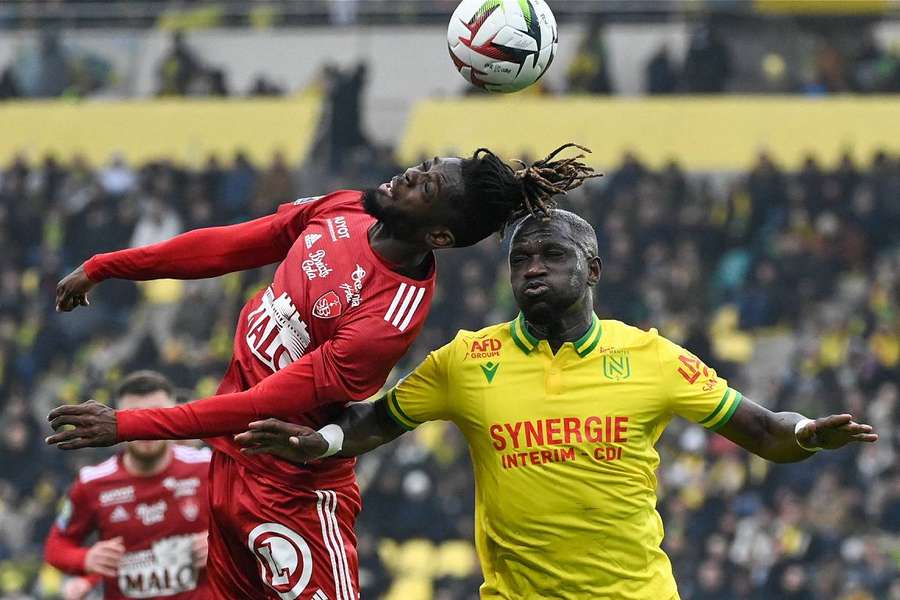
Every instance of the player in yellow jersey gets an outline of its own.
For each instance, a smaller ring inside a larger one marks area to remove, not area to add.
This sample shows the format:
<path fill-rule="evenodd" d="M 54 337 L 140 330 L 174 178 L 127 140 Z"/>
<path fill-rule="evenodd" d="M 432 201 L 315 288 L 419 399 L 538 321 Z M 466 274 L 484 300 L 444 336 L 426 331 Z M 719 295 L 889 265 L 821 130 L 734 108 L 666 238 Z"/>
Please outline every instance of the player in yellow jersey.
<path fill-rule="evenodd" d="M 653 446 L 674 415 L 694 421 L 770 461 L 781 462 L 802 461 L 820 448 L 835 449 L 852 442 L 873 442 L 878 438 L 869 425 L 855 423 L 850 415 L 835 415 L 810 421 L 797 413 L 774 413 L 746 398 L 691 353 L 659 335 L 655 329 L 644 331 L 615 320 L 600 320 L 594 315 L 591 289 L 599 280 L 601 267 L 594 228 L 574 214 L 557 210 L 548 222 L 528 217 L 513 233 L 509 257 L 512 288 L 521 313 L 516 319 L 474 332 L 460 331 L 452 342 L 430 354 L 418 368 L 378 401 L 350 406 L 338 421 L 317 431 L 273 420 L 257 422 L 237 438 L 249 453 L 269 452 L 298 462 L 329 455 L 354 456 L 386 443 L 424 422 L 437 419 L 452 421 L 461 429 L 470 447 L 476 482 L 476 544 L 484 576 L 480 597 L 512 599 L 553 598 L 607 600 L 670 600 L 678 596 L 670 562 L 660 547 L 664 529 L 656 508 L 656 469 L 660 459 Z"/>

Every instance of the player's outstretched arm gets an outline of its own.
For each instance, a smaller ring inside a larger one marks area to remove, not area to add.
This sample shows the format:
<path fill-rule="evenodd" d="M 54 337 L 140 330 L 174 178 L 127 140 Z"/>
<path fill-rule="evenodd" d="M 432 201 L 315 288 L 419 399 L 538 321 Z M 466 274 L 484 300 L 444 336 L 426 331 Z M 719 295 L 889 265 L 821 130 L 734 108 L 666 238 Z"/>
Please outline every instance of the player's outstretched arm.
<path fill-rule="evenodd" d="M 819 449 L 834 450 L 855 442 L 871 443 L 877 441 L 878 436 L 870 425 L 855 422 L 850 414 L 832 415 L 816 419 L 808 419 L 797 413 L 789 412 L 775 413 L 756 403 L 744 398 L 734 415 L 718 432 L 741 447 L 770 461 L 779 463 L 796 462 L 806 459 Z"/>
<path fill-rule="evenodd" d="M 397 438 L 405 432 L 388 414 L 386 399 L 382 398 L 376 402 L 366 402 L 353 404 L 347 407 L 336 422 L 317 431 L 307 427 L 272 419 L 250 423 L 248 431 L 237 435 L 235 439 L 242 447 L 242 452 L 249 454 L 271 454 L 292 462 L 301 463 L 328 456 L 351 457 L 366 453 Z"/>
<path fill-rule="evenodd" d="M 115 278 L 139 281 L 165 278 L 180 279 L 195 279 L 219 276 L 227 273 L 256 268 L 280 261 L 285 257 L 293 241 L 305 225 L 303 214 L 298 207 L 287 206 L 277 213 L 247 222 L 227 226 L 198 229 L 181 234 L 161 243 L 96 255 L 77 268 L 58 283 L 56 291 L 56 311 L 68 312 L 79 306 L 88 306 L 87 292 L 98 283 L 106 279 Z"/>

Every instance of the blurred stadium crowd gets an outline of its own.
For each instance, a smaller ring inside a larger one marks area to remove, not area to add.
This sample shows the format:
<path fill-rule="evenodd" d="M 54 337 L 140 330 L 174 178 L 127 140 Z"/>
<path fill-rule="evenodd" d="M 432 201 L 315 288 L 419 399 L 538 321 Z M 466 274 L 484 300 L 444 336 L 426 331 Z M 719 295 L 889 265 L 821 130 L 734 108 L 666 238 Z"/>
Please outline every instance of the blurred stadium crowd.
<path fill-rule="evenodd" d="M 796 28 L 785 35 L 809 37 L 809 41 L 791 50 L 785 40 L 778 40 L 779 31 L 770 29 L 767 40 L 752 40 L 752 26 L 732 24 L 724 27 L 712 20 L 698 22 L 693 28 L 683 57 L 678 57 L 664 41 L 643 65 L 643 93 L 649 95 L 680 94 L 719 94 L 728 92 L 820 95 L 846 93 L 863 94 L 900 93 L 900 43 L 878 41 L 864 24 L 856 24 L 853 35 L 836 36 L 829 27 Z M 83 97 L 108 94 L 124 75 L 116 72 L 108 57 L 66 44 L 64 32 L 51 27 L 42 31 L 38 44 L 21 44 L 9 64 L 0 65 L 0 101 L 22 98 Z M 174 32 L 168 50 L 156 67 L 156 96 L 275 96 L 285 94 L 286 86 L 260 73 L 245 90 L 230 83 L 227 68 L 212 65 L 192 47 L 183 32 Z M 603 19 L 594 19 L 587 29 L 561 85 L 553 86 L 544 81 L 534 89 L 543 93 L 619 94 L 611 76 L 607 34 Z M 466 94 L 485 93 L 477 88 L 464 87 Z M 743 52 L 755 58 L 738 60 Z M 765 53 L 758 49 L 772 45 Z"/>
<path fill-rule="evenodd" d="M 836 168 L 824 168 L 812 156 L 799 172 L 784 172 L 763 154 L 750 173 L 702 176 L 684 173 L 676 163 L 655 171 L 629 155 L 604 178 L 567 197 L 564 204 L 588 218 L 597 228 L 605 270 L 597 294 L 600 316 L 656 328 L 707 360 L 738 389 L 771 408 L 815 415 L 848 411 L 874 425 L 883 435 L 879 444 L 818 456 L 800 465 L 772 466 L 693 426 L 675 420 L 660 443 L 660 510 L 667 528 L 665 541 L 684 600 L 900 600 L 900 469 L 896 464 L 900 349 L 900 156 L 879 154 L 862 165 L 847 157 Z M 338 188 L 376 185 L 399 169 L 384 152 L 377 161 L 352 159 L 338 175 L 290 167 L 277 157 L 268 165 L 252 165 L 242 154 L 227 162 L 211 156 L 201 169 L 189 169 L 165 162 L 131 166 L 116 158 L 96 170 L 77 158 L 64 164 L 49 156 L 36 163 L 18 159 L 0 169 L 0 585 L 2 599 L 56 598 L 61 579 L 41 562 L 42 541 L 77 467 L 105 456 L 107 451 L 64 453 L 44 446 L 45 415 L 55 404 L 94 398 L 104 402 L 116 381 L 133 368 L 157 368 L 175 380 L 185 399 L 212 394 L 230 355 L 235 318 L 243 300 L 271 277 L 270 268 L 201 281 L 106 282 L 91 296 L 91 306 L 68 316 L 53 312 L 56 280 L 95 252 L 160 241 L 187 229 L 246 220 L 270 212 L 281 202 Z M 358 470 L 366 504 L 358 524 L 363 597 L 450 600 L 474 597 L 480 578 L 472 544 L 473 486 L 464 440 L 449 425 L 431 424 L 360 460 Z M 439 291 L 425 331 L 391 377 L 408 372 L 428 351 L 448 341 L 458 328 L 472 329 L 514 316 L 503 245 L 493 238 L 470 250 L 439 256 Z"/>

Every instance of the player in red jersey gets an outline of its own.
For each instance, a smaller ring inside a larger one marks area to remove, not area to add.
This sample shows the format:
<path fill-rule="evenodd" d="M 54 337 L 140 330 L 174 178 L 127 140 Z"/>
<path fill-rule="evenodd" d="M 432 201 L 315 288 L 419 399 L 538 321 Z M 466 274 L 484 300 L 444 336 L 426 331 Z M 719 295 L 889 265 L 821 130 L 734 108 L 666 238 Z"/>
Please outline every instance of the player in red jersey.
<path fill-rule="evenodd" d="M 67 573 L 82 576 L 70 582 L 65 596 L 66 600 L 79 600 L 102 580 L 105 600 L 136 598 L 165 598 L 175 600 L 204 600 L 210 597 L 206 573 L 208 512 L 206 499 L 210 452 L 163 441 L 134 441 L 127 444 L 125 451 L 97 465 L 82 468 L 47 539 L 45 553 L 47 562 Z M 171 383 L 160 374 L 141 370 L 125 378 L 116 393 L 119 408 L 128 409 L 171 407 L 175 405 Z M 88 548 L 81 545 L 94 532 L 99 540 Z"/>
<path fill-rule="evenodd" d="M 316 428 L 331 421 L 344 402 L 367 399 L 381 388 L 394 364 L 405 353 L 424 323 L 432 298 L 435 273 L 433 250 L 469 246 L 500 230 L 521 211 L 549 211 L 553 195 L 576 187 L 593 173 L 576 159 L 554 160 L 560 149 L 541 161 L 517 171 L 483 148 L 469 158 L 436 158 L 409 169 L 378 188 L 362 192 L 342 191 L 281 206 L 276 214 L 239 225 L 188 232 L 161 244 L 95 256 L 59 283 L 56 300 L 61 311 L 87 304 L 86 293 L 99 281 L 111 277 L 134 279 L 209 277 L 281 261 L 271 285 L 254 296 L 240 313 L 231 363 L 216 396 L 171 409 L 115 411 L 93 402 L 55 409 L 50 416 L 52 428 L 75 427 L 50 436 L 47 441 L 64 449 L 109 445 L 123 440 L 214 437 L 210 497 L 211 517 L 209 571 L 216 598 L 355 600 L 359 592 L 353 523 L 361 505 L 351 459 L 294 465 L 269 456 L 244 456 L 230 435 L 244 431 L 249 422 L 269 416 Z"/>

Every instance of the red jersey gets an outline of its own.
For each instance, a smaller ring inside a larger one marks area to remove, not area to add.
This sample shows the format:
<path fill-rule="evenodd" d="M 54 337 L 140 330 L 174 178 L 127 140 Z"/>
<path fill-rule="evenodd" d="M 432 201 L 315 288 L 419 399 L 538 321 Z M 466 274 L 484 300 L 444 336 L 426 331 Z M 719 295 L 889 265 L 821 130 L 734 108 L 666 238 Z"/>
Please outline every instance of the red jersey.
<path fill-rule="evenodd" d="M 131 598 L 169 598 L 173 600 L 195 600 L 208 598 L 209 589 L 205 572 L 193 568 L 192 536 L 208 529 L 207 477 L 211 452 L 207 449 L 200 450 L 184 446 L 173 446 L 172 461 L 162 473 L 147 477 L 131 475 L 124 467 L 121 453 L 97 465 L 82 468 L 48 537 L 45 552 L 46 561 L 67 573 L 83 575 L 87 548 L 81 545 L 95 531 L 100 541 L 122 536 L 126 551 L 119 566 L 117 578 L 104 578 L 105 600 L 117 600 Z"/>
<path fill-rule="evenodd" d="M 95 256 L 84 265 L 88 276 L 95 280 L 113 276 L 133 279 L 206 277 L 280 261 L 272 283 L 249 300 L 239 315 L 232 361 L 216 396 L 173 408 L 118 412 L 119 440 L 227 436 L 211 440 L 212 445 L 254 471 L 307 487 L 335 487 L 353 481 L 353 459 L 324 461 L 298 466 L 267 455 L 249 457 L 240 453 L 230 434 L 243 432 L 251 420 L 276 417 L 317 428 L 329 422 L 340 405 L 349 400 L 364 400 L 377 392 L 419 332 L 430 309 L 435 279 L 434 261 L 426 280 L 414 280 L 396 273 L 369 246 L 368 231 L 376 220 L 364 211 L 360 191 L 340 191 L 325 196 L 306 198 L 281 206 L 275 215 L 238 225 L 193 231 L 158 245 Z"/>

